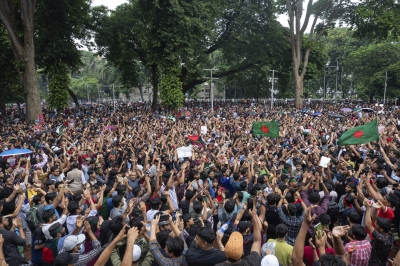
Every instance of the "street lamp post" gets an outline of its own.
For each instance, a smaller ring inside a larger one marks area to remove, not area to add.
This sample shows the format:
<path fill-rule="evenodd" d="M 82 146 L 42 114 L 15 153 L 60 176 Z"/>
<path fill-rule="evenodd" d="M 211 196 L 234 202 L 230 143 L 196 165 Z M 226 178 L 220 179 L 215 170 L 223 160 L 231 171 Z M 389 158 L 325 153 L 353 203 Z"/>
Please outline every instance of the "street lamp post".
<path fill-rule="evenodd" d="M 88 104 L 90 102 L 89 93 L 88 86 L 89 85 L 85 84 L 87 92 L 88 100 Z"/>
<path fill-rule="evenodd" d="M 326 99 L 326 76 L 334 76 L 332 75 L 326 75 L 326 68 L 335 68 L 336 70 L 336 75 L 335 73 L 336 81 L 336 85 L 335 98 L 337 95 L 337 87 L 338 79 L 337 74 L 339 69 L 338 64 L 338 59 L 337 61 L 337 65 L 335 66 L 330 66 L 326 65 L 324 69 L 324 90 L 323 95 L 324 93 L 324 99 Z"/>
<path fill-rule="evenodd" d="M 114 114 L 116 110 L 115 95 L 115 86 L 113 83 L 113 104 Z"/>
<path fill-rule="evenodd" d="M 271 111 L 273 108 L 274 92 L 274 83 L 277 78 L 274 77 L 274 73 L 278 71 L 274 70 L 269 70 L 273 73 L 272 78 L 269 79 L 270 82 L 272 82 L 271 95 Z"/>
<path fill-rule="evenodd" d="M 387 74 L 387 70 L 386 72 L 385 82 L 384 93 L 384 98 L 383 102 L 384 106 L 386 102 L 386 96 L 387 82 L 388 75 Z"/>
<path fill-rule="evenodd" d="M 338 80 L 338 72 L 339 70 L 338 61 L 337 59 L 336 74 L 336 83 L 335 94 L 335 98 L 337 98 L 337 94 Z"/>
<path fill-rule="evenodd" d="M 211 111 L 213 114 L 213 93 L 212 88 L 213 82 L 212 84 L 213 78 L 213 71 L 218 71 L 218 69 L 214 69 L 215 68 L 211 69 L 205 69 L 203 70 L 210 71 L 210 91 L 209 95 L 211 102 Z M 219 78 L 215 78 L 213 79 L 217 79 Z"/>

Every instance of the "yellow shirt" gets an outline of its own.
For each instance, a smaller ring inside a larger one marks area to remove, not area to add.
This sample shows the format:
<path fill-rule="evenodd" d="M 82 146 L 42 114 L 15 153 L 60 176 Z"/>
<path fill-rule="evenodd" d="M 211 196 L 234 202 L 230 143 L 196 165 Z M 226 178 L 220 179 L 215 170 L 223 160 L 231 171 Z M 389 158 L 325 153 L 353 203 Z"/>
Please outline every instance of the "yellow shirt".
<path fill-rule="evenodd" d="M 28 200 L 32 197 L 38 194 L 36 193 L 38 192 L 34 191 L 31 187 L 30 189 L 27 189 L 27 198 Z M 33 205 L 33 201 L 30 202 L 30 207 L 34 206 Z"/>
<path fill-rule="evenodd" d="M 277 258 L 280 264 L 281 264 L 284 266 L 286 266 L 292 263 L 291 258 L 293 250 L 293 246 L 289 245 L 286 241 L 275 239 L 269 239 L 268 242 L 274 242 L 276 243 L 275 250 L 275 255 Z"/>

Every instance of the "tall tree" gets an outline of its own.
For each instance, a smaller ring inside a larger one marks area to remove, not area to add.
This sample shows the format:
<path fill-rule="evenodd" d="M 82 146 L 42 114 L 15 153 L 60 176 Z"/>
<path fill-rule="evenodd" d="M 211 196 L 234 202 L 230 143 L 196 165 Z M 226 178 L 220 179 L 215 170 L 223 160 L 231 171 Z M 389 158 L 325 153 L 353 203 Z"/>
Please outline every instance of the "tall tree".
<path fill-rule="evenodd" d="M 38 0 L 35 15 L 35 21 L 36 33 L 35 37 L 36 55 L 36 62 L 42 73 L 47 75 L 51 85 L 59 84 L 56 90 L 50 87 L 50 93 L 49 104 L 58 108 L 69 104 L 69 97 L 65 97 L 67 92 L 74 101 L 76 105 L 80 106 L 77 98 L 73 91 L 69 88 L 68 83 L 61 84 L 59 81 L 63 80 L 67 81 L 69 73 L 78 71 L 83 64 L 81 54 L 83 53 L 78 49 L 82 46 L 75 41 L 78 40 L 83 43 L 87 42 L 89 30 L 91 26 L 90 7 L 91 0 Z M 58 80 L 52 82 L 53 74 Z M 54 93 L 59 92 L 59 97 Z"/>
<path fill-rule="evenodd" d="M 357 81 L 363 85 L 363 89 L 358 91 L 361 97 L 368 97 L 371 102 L 373 101 L 374 97 L 378 96 L 383 98 L 385 72 L 388 71 L 388 75 L 390 79 L 391 88 L 399 87 L 400 83 L 396 83 L 398 78 L 396 72 L 399 68 L 400 56 L 400 47 L 397 43 L 386 42 L 385 43 L 373 44 L 366 47 L 365 46 L 361 47 L 356 51 L 350 54 L 345 63 L 348 68 L 352 68 Z"/>
<path fill-rule="evenodd" d="M 19 79 L 20 75 L 21 68 L 18 63 L 15 59 L 10 43 L 10 41 L 5 28 L 4 25 L 0 24 L 0 70 L 0 110 L 1 114 L 5 114 L 6 106 L 4 105 L 8 102 L 15 102 L 20 103 L 24 102 L 24 96 L 21 84 Z"/>
<path fill-rule="evenodd" d="M 373 40 L 381 41 L 390 38 L 398 38 L 400 35 L 400 2 L 396 0 L 360 0 L 357 6 L 355 6 L 347 10 L 346 22 L 354 28 L 356 37 L 361 38 L 367 37 Z"/>
<path fill-rule="evenodd" d="M 292 52 L 292 68 L 295 87 L 295 107 L 299 109 L 302 108 L 302 103 L 304 80 L 308 66 L 310 53 L 314 46 L 325 32 L 329 28 L 333 26 L 335 21 L 344 13 L 348 0 L 337 0 L 331 1 L 327 0 L 309 1 L 304 13 L 303 4 L 303 0 L 281 0 L 281 10 L 287 12 L 290 32 L 289 39 Z M 304 43 L 303 41 L 304 35 L 309 26 L 310 30 Z M 303 18 L 305 22 L 301 22 Z M 318 21 L 323 21 L 321 22 L 317 24 Z M 305 49 L 303 51 L 303 44 Z"/>
<path fill-rule="evenodd" d="M 37 115 L 41 112 L 40 97 L 36 75 L 36 71 L 38 66 L 47 74 L 49 69 L 56 67 L 61 64 L 66 66 L 65 71 L 75 70 L 81 64 L 80 59 L 80 54 L 76 46 L 75 39 L 84 39 L 87 35 L 87 31 L 90 21 L 89 10 L 91 0 L 59 0 L 55 1 L 47 0 L 2 0 L 0 3 L 0 18 L 7 30 L 14 56 L 17 62 L 22 68 L 20 74 L 20 78 L 26 102 L 26 120 L 31 122 L 37 119 Z"/>
<path fill-rule="evenodd" d="M 213 11 L 214 1 L 202 1 L 198 0 L 189 2 L 185 1 L 155 1 L 133 0 L 128 4 L 119 5 L 108 17 L 107 11 L 101 9 L 96 15 L 102 12 L 107 15 L 98 19 L 97 30 L 95 38 L 100 54 L 104 55 L 109 61 L 120 68 L 122 72 L 127 71 L 133 77 L 137 78 L 139 62 L 144 65 L 150 70 L 153 89 L 153 108 L 157 106 L 158 96 L 159 76 L 162 69 L 178 63 L 185 62 L 187 68 L 191 67 L 189 60 L 196 60 L 198 47 L 203 41 L 203 37 L 214 22 Z"/>
<path fill-rule="evenodd" d="M 23 72 L 21 72 L 21 79 L 26 100 L 26 120 L 33 123 L 37 118 L 39 113 L 41 113 L 41 107 L 40 98 L 36 74 L 34 35 L 34 17 L 36 5 L 36 0 L 21 0 L 17 1 L 9 0 L 2 0 L 0 3 L 0 18 L 7 30 L 16 61 L 23 66 Z M 21 24 L 22 32 L 17 29 Z"/>

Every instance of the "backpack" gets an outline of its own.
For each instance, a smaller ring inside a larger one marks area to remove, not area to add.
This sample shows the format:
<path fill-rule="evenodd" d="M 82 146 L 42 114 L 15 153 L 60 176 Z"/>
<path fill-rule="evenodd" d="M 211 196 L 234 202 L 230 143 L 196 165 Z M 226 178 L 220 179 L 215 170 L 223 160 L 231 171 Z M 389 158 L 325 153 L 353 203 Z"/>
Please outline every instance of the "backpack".
<path fill-rule="evenodd" d="M 328 209 L 327 214 L 330 216 L 331 220 L 332 223 L 336 222 L 339 216 L 339 211 L 340 209 L 338 203 L 335 201 L 331 201 L 333 200 L 329 201 Z"/>
<path fill-rule="evenodd" d="M 40 224 L 40 222 L 38 218 L 37 213 L 38 208 L 34 206 L 35 207 L 30 208 L 30 210 L 26 213 L 26 217 L 25 219 L 28 226 L 31 232 L 34 232 L 36 229 Z"/>

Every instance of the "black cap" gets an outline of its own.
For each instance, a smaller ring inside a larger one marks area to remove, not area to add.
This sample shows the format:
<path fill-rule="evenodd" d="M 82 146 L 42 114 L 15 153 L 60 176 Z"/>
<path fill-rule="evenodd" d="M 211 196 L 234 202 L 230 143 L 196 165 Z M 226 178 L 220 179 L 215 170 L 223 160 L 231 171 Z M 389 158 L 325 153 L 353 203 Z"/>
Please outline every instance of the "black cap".
<path fill-rule="evenodd" d="M 247 229 L 252 227 L 252 225 L 253 225 L 251 221 L 240 221 L 237 227 L 239 232 L 242 233 L 246 231 Z"/>
<path fill-rule="evenodd" d="M 61 266 L 67 266 L 70 264 L 75 264 L 79 259 L 79 255 L 77 254 L 71 254 L 67 252 L 60 252 L 56 257 L 54 261 L 54 265 Z"/>

